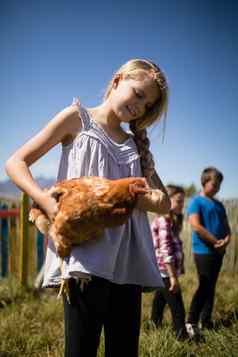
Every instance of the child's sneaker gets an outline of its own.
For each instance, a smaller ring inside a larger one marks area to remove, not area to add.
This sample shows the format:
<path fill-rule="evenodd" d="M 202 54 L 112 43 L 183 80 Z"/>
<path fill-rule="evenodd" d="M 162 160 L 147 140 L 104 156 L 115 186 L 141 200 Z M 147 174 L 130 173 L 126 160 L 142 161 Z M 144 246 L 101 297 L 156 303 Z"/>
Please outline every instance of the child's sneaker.
<path fill-rule="evenodd" d="M 186 329 L 186 327 L 185 327 L 181 329 L 176 333 L 176 339 L 179 341 L 185 341 L 190 339 L 190 337 Z"/>
<path fill-rule="evenodd" d="M 197 343 L 200 343 L 205 341 L 204 337 L 201 333 L 200 330 L 196 324 L 187 323 L 185 324 L 187 332 L 191 340 L 193 340 Z"/>

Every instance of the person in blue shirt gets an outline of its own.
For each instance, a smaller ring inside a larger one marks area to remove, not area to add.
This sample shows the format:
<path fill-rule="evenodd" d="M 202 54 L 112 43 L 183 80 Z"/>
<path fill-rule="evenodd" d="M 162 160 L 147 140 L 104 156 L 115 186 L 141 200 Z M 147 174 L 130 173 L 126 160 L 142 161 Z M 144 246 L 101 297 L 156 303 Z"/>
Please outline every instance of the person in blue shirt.
<path fill-rule="evenodd" d="M 192 248 L 199 281 L 198 287 L 193 297 L 190 308 L 186 325 L 189 336 L 199 335 L 198 324 L 200 320 L 202 328 L 212 328 L 213 324 L 211 317 L 213 308 L 216 282 L 220 271 L 226 247 L 230 241 L 230 229 L 225 209 L 222 203 L 214 197 L 219 192 L 221 184 L 223 180 L 223 175 L 220 171 L 213 167 L 208 167 L 202 172 L 201 179 L 202 189 L 199 195 L 195 196 L 191 201 L 188 207 L 189 222 L 192 228 Z"/>

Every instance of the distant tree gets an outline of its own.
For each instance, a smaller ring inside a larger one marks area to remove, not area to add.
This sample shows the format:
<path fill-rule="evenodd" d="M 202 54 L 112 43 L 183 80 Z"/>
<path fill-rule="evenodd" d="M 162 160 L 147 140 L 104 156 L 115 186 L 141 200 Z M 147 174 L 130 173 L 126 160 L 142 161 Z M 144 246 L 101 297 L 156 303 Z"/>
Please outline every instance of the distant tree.
<path fill-rule="evenodd" d="M 188 186 L 183 186 L 183 189 L 184 187 L 186 197 L 190 197 L 196 195 L 194 194 L 198 193 L 198 190 L 194 183 L 193 183 Z"/>

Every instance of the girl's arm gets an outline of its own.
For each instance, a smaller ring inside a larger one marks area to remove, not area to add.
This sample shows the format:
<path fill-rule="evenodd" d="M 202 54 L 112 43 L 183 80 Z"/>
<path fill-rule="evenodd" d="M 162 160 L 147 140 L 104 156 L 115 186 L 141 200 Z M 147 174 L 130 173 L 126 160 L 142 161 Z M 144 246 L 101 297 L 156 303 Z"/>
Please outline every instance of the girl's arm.
<path fill-rule="evenodd" d="M 176 271 L 173 263 L 167 263 L 165 264 L 168 274 L 169 274 L 170 284 L 169 291 L 173 293 L 176 293 L 180 288 L 179 281 L 177 277 Z"/>
<path fill-rule="evenodd" d="M 77 106 L 73 105 L 65 109 L 54 117 L 45 128 L 44 128 L 35 136 L 14 153 L 8 160 L 6 163 L 6 171 L 11 179 L 20 189 L 28 194 L 35 202 L 39 204 L 49 217 L 49 218 L 53 218 L 57 210 L 56 201 L 45 192 L 39 186 L 32 176 L 29 167 L 43 156 L 52 148 L 59 143 L 69 143 L 80 130 L 81 128 L 81 122 Z"/>
<path fill-rule="evenodd" d="M 150 180 L 149 179 L 149 183 L 152 188 L 161 190 L 164 194 L 168 197 L 167 191 L 166 190 L 166 189 L 163 184 L 157 172 L 155 171 L 157 170 L 153 170 L 153 173 Z M 170 199 L 168 198 L 169 203 L 170 205 Z"/>
<path fill-rule="evenodd" d="M 158 231 L 158 238 L 160 242 L 160 254 L 162 255 L 165 267 L 169 276 L 170 282 L 170 286 L 169 291 L 173 293 L 177 292 L 179 288 L 179 282 L 177 276 L 176 270 L 174 264 L 174 253 L 172 245 L 172 242 L 173 238 L 171 228 L 171 223 L 169 218 L 163 218 L 163 220 L 160 225 L 160 229 Z"/>
<path fill-rule="evenodd" d="M 154 212 L 158 214 L 166 214 L 169 212 L 171 204 L 170 199 L 164 186 L 158 175 L 154 169 L 154 172 L 150 180 L 148 180 L 148 183 L 152 189 L 148 194 L 142 195 L 139 198 L 137 204 L 137 208 L 146 211 Z"/>

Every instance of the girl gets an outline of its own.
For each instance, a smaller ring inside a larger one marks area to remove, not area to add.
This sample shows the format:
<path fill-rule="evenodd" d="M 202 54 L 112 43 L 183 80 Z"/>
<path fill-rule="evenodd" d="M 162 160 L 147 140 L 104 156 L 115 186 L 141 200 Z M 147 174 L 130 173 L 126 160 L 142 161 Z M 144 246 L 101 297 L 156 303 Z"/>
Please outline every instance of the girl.
<path fill-rule="evenodd" d="M 160 216 L 156 218 L 152 224 L 152 235 L 158 264 L 165 287 L 156 291 L 153 301 L 151 318 L 157 327 L 161 325 L 163 317 L 163 312 L 166 304 L 168 304 L 170 308 L 172 316 L 174 328 L 176 332 L 176 336 L 179 340 L 188 338 L 185 326 L 185 312 L 184 305 L 178 279 L 179 275 L 184 274 L 182 241 L 180 239 L 179 235 L 182 229 L 183 217 L 182 213 L 184 204 L 184 198 L 185 194 L 183 188 L 179 186 L 169 185 L 166 187 L 171 201 L 171 209 L 169 214 L 165 216 Z"/>
<path fill-rule="evenodd" d="M 145 129 L 167 112 L 168 92 L 166 78 L 158 66 L 146 60 L 135 59 L 128 62 L 115 73 L 107 89 L 103 103 L 95 108 L 85 108 L 77 101 L 62 111 L 38 134 L 16 152 L 7 162 L 6 169 L 12 180 L 36 202 L 41 206 L 51 220 L 54 219 L 57 209 L 56 201 L 40 188 L 32 176 L 29 167 L 42 156 L 58 143 L 62 143 L 62 154 L 58 174 L 58 180 L 84 176 L 101 176 L 112 179 L 133 176 L 145 176 L 150 186 L 158 189 L 156 201 L 143 196 L 138 200 L 137 208 L 126 224 L 113 229 L 107 229 L 102 239 L 76 247 L 72 250 L 71 254 L 64 262 L 62 275 L 59 268 L 60 264 L 52 240 L 49 239 L 46 260 L 43 286 L 47 287 L 60 285 L 61 278 L 68 281 L 70 302 L 64 297 L 65 343 L 65 357 L 96 356 L 103 326 L 105 334 L 105 356 L 137 356 L 140 325 L 141 297 L 142 286 L 157 287 L 162 285 L 154 253 L 146 211 L 150 210 L 165 213 L 169 210 L 170 202 L 165 189 L 155 171 L 152 156 L 149 150 L 149 142 Z M 125 132 L 121 127 L 121 123 L 128 123 L 132 134 Z M 90 282 L 80 290 L 81 281 L 86 278 Z"/>

